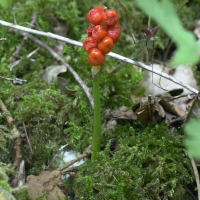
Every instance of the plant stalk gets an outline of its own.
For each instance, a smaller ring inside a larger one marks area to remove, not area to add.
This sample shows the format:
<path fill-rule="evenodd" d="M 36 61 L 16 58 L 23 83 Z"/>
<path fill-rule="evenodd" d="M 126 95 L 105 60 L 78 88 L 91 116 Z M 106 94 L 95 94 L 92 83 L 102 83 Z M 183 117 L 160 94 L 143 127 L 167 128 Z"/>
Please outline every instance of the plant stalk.
<path fill-rule="evenodd" d="M 92 155 L 91 159 L 92 161 L 96 160 L 97 156 L 97 153 L 100 152 L 101 148 L 101 119 L 100 104 L 100 100 L 99 83 L 99 76 L 97 75 L 93 80 L 93 89 L 94 107 L 94 121 L 93 134 L 92 151 Z M 92 69 L 98 73 L 99 69 L 99 66 L 92 67 L 94 68 Z"/>
<path fill-rule="evenodd" d="M 189 0 L 184 0 L 176 9 L 177 12 L 179 12 L 185 5 L 188 1 Z"/>

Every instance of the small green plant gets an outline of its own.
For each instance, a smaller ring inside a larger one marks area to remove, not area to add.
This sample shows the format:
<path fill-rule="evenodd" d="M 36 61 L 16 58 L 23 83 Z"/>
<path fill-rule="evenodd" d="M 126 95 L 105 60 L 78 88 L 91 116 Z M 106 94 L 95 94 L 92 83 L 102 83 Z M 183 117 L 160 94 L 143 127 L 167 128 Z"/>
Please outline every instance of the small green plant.
<path fill-rule="evenodd" d="M 99 74 L 101 70 L 100 66 L 105 62 L 106 56 L 114 47 L 114 43 L 118 42 L 118 40 L 121 34 L 121 26 L 118 24 L 119 16 L 117 12 L 113 10 L 108 10 L 103 6 L 101 5 L 97 8 L 91 9 L 87 15 L 87 20 L 92 24 L 96 26 L 89 26 L 88 31 L 88 38 L 85 39 L 83 43 L 83 47 L 86 51 L 90 53 L 88 57 L 88 62 L 92 65 L 93 81 L 93 86 L 94 108 L 94 124 L 93 126 L 94 130 L 93 134 L 92 151 L 92 161 L 96 160 L 97 154 L 101 149 L 101 116 L 100 103 L 99 80 Z"/>
<path fill-rule="evenodd" d="M 137 1 L 137 5 L 156 21 L 170 37 L 174 40 L 178 47 L 174 54 L 174 59 L 169 63 L 173 66 L 182 65 L 192 64 L 196 64 L 199 60 L 200 46 L 198 42 L 196 40 L 194 35 L 190 32 L 183 28 L 183 27 L 180 20 L 177 15 L 174 7 L 173 4 L 168 1 L 163 1 L 159 2 L 158 0 L 148 1 L 148 2 L 144 0 L 135 0 Z M 178 10 L 180 10 L 182 7 L 187 1 L 188 0 L 184 0 Z"/>

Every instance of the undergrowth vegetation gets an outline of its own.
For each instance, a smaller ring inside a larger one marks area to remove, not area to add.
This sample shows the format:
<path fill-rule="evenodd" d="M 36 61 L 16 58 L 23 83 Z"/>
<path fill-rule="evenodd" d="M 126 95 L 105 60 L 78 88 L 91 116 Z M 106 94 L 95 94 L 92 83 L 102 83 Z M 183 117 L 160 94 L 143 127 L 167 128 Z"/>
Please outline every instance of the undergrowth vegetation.
<path fill-rule="evenodd" d="M 93 110 L 89 101 L 80 85 L 76 81 L 69 71 L 58 75 L 67 80 L 67 88 L 77 91 L 72 95 L 63 95 L 55 80 L 49 83 L 40 78 L 46 67 L 60 64 L 46 51 L 41 48 L 30 59 L 26 56 L 39 46 L 32 41 L 27 39 L 20 53 L 21 62 L 15 67 L 10 67 L 10 58 L 22 40 L 22 36 L 17 32 L 10 32 L 8 27 L 1 26 L 0 37 L 6 37 L 7 41 L 0 41 L 0 53 L 1 57 L 0 76 L 27 80 L 28 82 L 22 85 L 15 85 L 10 81 L 0 78 L 0 98 L 14 119 L 17 127 L 21 134 L 25 134 L 24 123 L 33 149 L 32 155 L 25 137 L 22 138 L 22 157 L 25 161 L 26 175 L 37 175 L 42 172 L 62 145 L 69 143 L 76 152 L 82 152 L 91 144 L 93 117 Z M 93 162 L 88 160 L 80 168 L 73 189 L 77 198 L 86 200 L 101 199 L 177 199 L 186 199 L 187 186 L 193 183 L 193 173 L 188 159 L 185 154 L 182 144 L 182 132 L 180 128 L 171 136 L 168 125 L 162 124 L 152 125 L 120 120 L 114 131 L 108 132 L 102 140 L 102 144 L 105 148 L 99 153 L 97 161 Z M 88 26 L 86 15 L 89 10 L 101 4 L 116 10 L 120 10 L 115 1 L 109 1 L 103 0 L 99 2 L 88 0 L 84 1 L 64 0 L 18 0 L 8 9 L 0 9 L 1 20 L 28 27 L 34 12 L 39 14 L 34 28 L 47 32 L 55 32 L 55 28 L 59 26 L 64 27 L 63 36 L 82 42 L 86 37 L 85 33 Z M 116 59 L 107 56 L 106 62 L 102 65 L 102 72 L 100 76 L 100 93 L 102 114 L 109 109 L 114 110 L 122 106 L 132 109 L 133 103 L 130 95 L 139 96 L 145 95 L 145 88 L 139 85 L 143 78 L 143 74 L 130 65 L 113 74 L 107 72 L 120 64 Z M 7 164 L 13 164 L 15 156 L 14 141 L 10 134 L 11 129 L 6 120 L 6 113 L 0 112 L 0 168 L 0 187 L 5 189 L 12 193 L 12 189 L 8 185 L 8 178 L 4 175 L 9 172 Z M 68 63 L 78 74 L 88 87 L 92 89 L 91 67 L 88 63 L 87 54 L 82 48 L 65 44 L 62 52 Z M 122 35 L 113 52 L 129 57 L 139 48 L 139 44 L 134 44 L 121 15 Z M 190 22 L 200 17 L 199 10 L 200 3 L 196 0 L 184 7 L 179 14 L 184 26 L 191 31 L 196 24 Z M 171 41 L 161 29 L 157 35 L 160 39 L 155 42 L 155 59 L 165 61 L 165 52 Z M 135 1 L 122 1 L 131 12 L 135 13 L 138 19 L 147 24 L 147 18 L 140 10 L 135 7 Z M 134 37 L 139 41 L 144 37 L 139 27 L 134 22 L 129 21 Z M 58 41 L 37 35 L 36 37 L 54 49 Z M 144 54 L 137 55 L 136 60 L 151 61 Z M 178 4 L 182 0 L 172 0 L 173 4 Z M 110 142 L 110 138 L 115 138 L 114 144 Z M 152 47 L 148 47 L 150 52 Z"/>
<path fill-rule="evenodd" d="M 123 127 L 117 126 L 113 134 L 117 139 L 116 147 L 113 152 L 114 155 L 111 159 L 110 149 L 111 147 L 109 142 L 104 151 L 99 154 L 98 159 L 95 163 L 88 161 L 82 166 L 81 170 L 78 174 L 75 190 L 76 193 L 80 199 L 132 199 L 129 197 L 134 197 L 134 199 L 169 199 L 173 197 L 173 199 L 183 199 L 184 195 L 186 197 L 185 191 L 187 184 L 192 181 L 191 171 L 191 167 L 185 155 L 181 141 L 182 136 L 178 132 L 172 137 L 166 125 L 162 125 L 142 127 L 135 129 L 129 124 L 123 124 Z"/>

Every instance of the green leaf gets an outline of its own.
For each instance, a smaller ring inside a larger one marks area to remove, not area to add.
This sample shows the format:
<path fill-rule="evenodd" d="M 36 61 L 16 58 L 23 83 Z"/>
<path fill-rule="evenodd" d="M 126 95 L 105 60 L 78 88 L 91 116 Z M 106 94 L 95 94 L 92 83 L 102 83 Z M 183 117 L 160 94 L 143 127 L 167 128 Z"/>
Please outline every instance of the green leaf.
<path fill-rule="evenodd" d="M 4 8 L 8 8 L 13 2 L 13 0 L 1 0 L 0 3 L 0 5 Z"/>
<path fill-rule="evenodd" d="M 186 30 L 182 25 L 176 13 L 176 11 L 173 5 L 173 4 L 168 1 L 165 0 L 160 2 L 157 0 L 145 1 L 147 0 L 136 0 L 139 7 L 143 10 L 155 20 L 169 36 L 177 45 L 177 49 L 174 54 L 174 58 L 170 63 L 171 66 L 179 65 L 183 64 L 184 65 L 197 63 L 199 60 L 200 46 L 197 42 L 195 38 L 194 34 Z"/>
<path fill-rule="evenodd" d="M 189 122 L 185 125 L 185 136 L 186 136 L 184 140 L 184 145 L 185 145 L 187 150 L 188 150 L 189 155 L 197 159 L 200 159 L 200 119 L 199 119 L 197 120 L 196 120 Z"/>

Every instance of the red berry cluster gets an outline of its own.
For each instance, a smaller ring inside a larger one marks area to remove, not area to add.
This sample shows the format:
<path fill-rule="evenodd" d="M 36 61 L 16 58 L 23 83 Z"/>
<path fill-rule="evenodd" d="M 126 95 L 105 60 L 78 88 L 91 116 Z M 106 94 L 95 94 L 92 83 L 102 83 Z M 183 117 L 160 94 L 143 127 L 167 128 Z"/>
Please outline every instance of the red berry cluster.
<path fill-rule="evenodd" d="M 106 10 L 103 5 L 101 5 L 96 8 L 92 9 L 91 9 L 87 15 L 87 20 L 93 25 L 88 27 L 88 38 L 85 39 L 83 43 L 83 47 L 86 51 L 90 53 L 88 57 L 88 60 L 91 65 L 96 66 L 100 65 L 104 63 L 106 58 L 105 54 L 111 52 L 114 47 L 114 43 L 118 42 L 121 32 L 121 27 L 119 23 L 118 24 L 119 17 L 118 13 L 116 11 L 112 10 Z"/>

